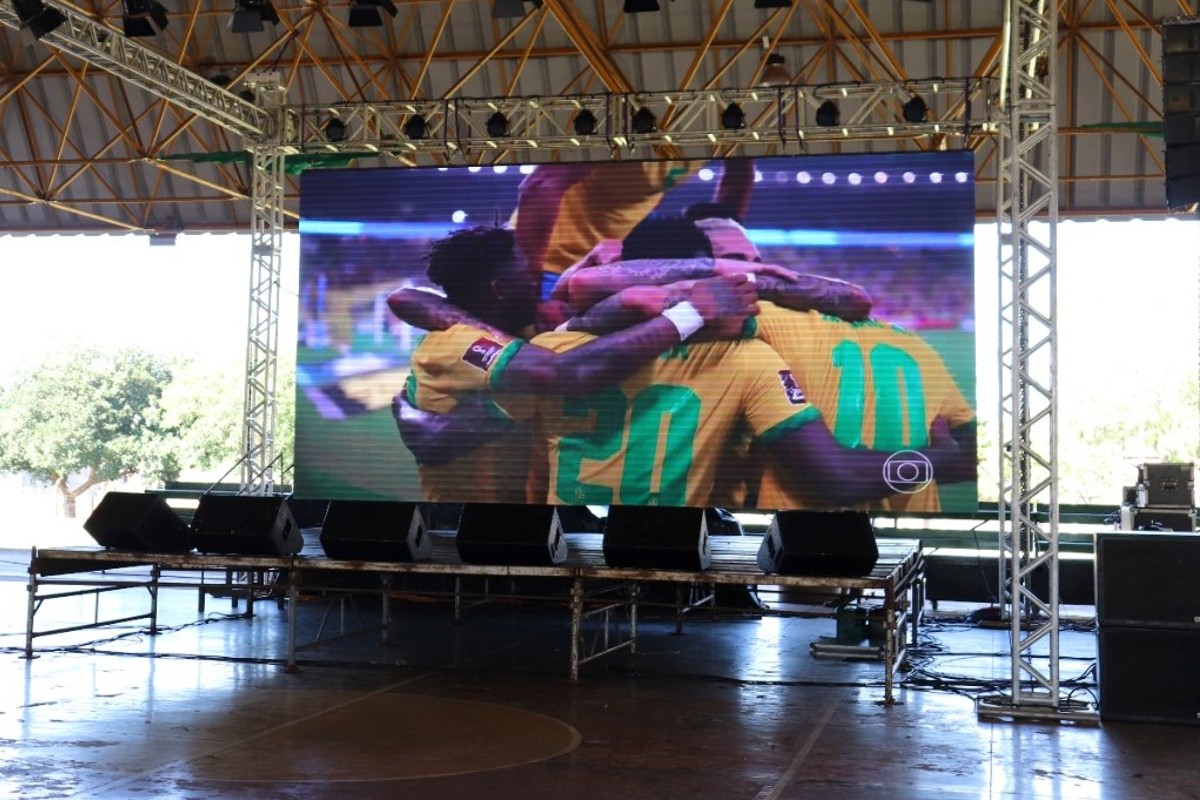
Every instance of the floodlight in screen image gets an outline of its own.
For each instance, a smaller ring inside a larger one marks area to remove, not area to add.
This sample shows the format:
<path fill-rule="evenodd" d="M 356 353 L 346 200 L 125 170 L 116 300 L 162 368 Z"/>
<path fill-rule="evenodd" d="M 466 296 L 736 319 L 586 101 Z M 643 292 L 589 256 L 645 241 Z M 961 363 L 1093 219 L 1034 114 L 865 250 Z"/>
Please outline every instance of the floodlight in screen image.
<path fill-rule="evenodd" d="M 779 509 L 973 510 L 976 506 L 973 238 L 974 212 L 973 155 L 964 151 L 688 161 L 618 162 L 448 168 L 308 171 L 302 183 L 301 319 L 297 371 L 296 491 L 297 497 L 441 502 L 684 506 Z"/>

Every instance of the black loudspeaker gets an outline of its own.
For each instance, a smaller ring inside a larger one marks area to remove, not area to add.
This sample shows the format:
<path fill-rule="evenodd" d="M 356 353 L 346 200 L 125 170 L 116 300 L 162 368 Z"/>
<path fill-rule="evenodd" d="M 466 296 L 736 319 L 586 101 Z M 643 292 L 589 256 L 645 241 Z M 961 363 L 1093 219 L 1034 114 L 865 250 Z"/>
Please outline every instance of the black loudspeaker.
<path fill-rule="evenodd" d="M 552 506 L 509 504 L 468 504 L 463 507 L 455 539 L 458 553 L 463 563 L 517 566 L 545 566 L 559 564 L 567 559 L 568 549 L 556 509 Z"/>
<path fill-rule="evenodd" d="M 1182 208 L 1200 201 L 1200 19 L 1192 16 L 1163 20 L 1163 132 L 1165 145 L 1166 195 L 1169 208 Z"/>
<path fill-rule="evenodd" d="M 298 554 L 303 546 L 303 537 L 285 498 L 277 496 L 249 496 L 208 494 L 202 496 L 192 521 L 192 529 L 199 552 L 251 555 L 283 556 Z"/>
<path fill-rule="evenodd" d="M 427 559 L 432 552 L 432 544 L 420 511 L 415 503 L 376 501 L 331 501 L 320 533 L 320 541 L 327 556 L 334 559 L 385 562 L 413 562 Z"/>
<path fill-rule="evenodd" d="M 692 507 L 657 507 L 611 506 L 606 520 L 603 539 L 603 553 L 607 566 L 621 568 L 676 569 L 695 571 L 708 569 L 711 563 L 711 553 L 705 509 Z"/>
<path fill-rule="evenodd" d="M 1196 581 L 1200 572 L 1200 534 L 1134 533 L 1101 533 L 1096 536 L 1096 576 L 1097 618 L 1100 625 L 1200 627 L 1200 584 Z"/>
<path fill-rule="evenodd" d="M 152 494 L 109 491 L 101 500 L 82 527 L 103 547 L 135 551 L 163 553 L 186 553 L 192 549 L 192 539 L 187 524 L 171 509 L 163 498 Z"/>
<path fill-rule="evenodd" d="M 856 577 L 869 576 L 877 561 L 879 553 L 869 513 L 852 511 L 832 512 L 800 511 L 781 511 L 776 514 L 765 535 L 758 551 L 758 565 L 764 572 L 795 575 Z"/>
<path fill-rule="evenodd" d="M 1200 628 L 1193 630 L 1135 627 L 1101 626 L 1099 633 L 1099 694 L 1101 719 L 1106 720 L 1200 725 Z"/>

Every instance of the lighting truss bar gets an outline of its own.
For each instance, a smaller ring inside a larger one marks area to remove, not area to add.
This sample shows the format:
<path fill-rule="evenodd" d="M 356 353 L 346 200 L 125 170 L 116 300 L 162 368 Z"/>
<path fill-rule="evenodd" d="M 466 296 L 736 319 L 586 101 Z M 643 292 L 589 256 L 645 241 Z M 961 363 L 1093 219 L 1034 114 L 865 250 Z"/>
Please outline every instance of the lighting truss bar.
<path fill-rule="evenodd" d="M 634 145 L 715 146 L 739 143 L 804 142 L 910 138 L 925 136 L 960 137 L 994 132 L 996 126 L 987 115 L 987 98 L 993 94 L 990 78 L 942 79 L 938 78 L 881 84 L 839 84 L 724 90 L 541 97 L 459 98 L 436 101 L 400 101 L 289 108 L 292 121 L 279 143 L 290 152 L 375 152 L 398 153 L 506 150 L 613 148 Z M 629 120 L 642 107 L 649 108 L 659 120 L 659 130 L 646 134 L 634 134 Z M 903 120 L 903 103 L 919 94 L 930 107 L 929 119 L 916 123 Z M 842 123 L 832 128 L 816 125 L 815 109 L 828 99 L 840 107 Z M 721 112 L 733 101 L 746 113 L 746 128 L 727 130 L 721 123 Z M 427 136 L 420 140 L 407 140 L 402 131 L 405 120 L 419 112 L 429 125 Z M 571 122 L 583 108 L 593 112 L 598 122 L 596 134 L 577 136 Z M 486 119 L 501 110 L 510 121 L 510 135 L 500 138 L 487 134 Z M 330 119 L 337 117 L 345 126 L 346 136 L 338 142 L 328 141 L 323 130 Z"/>
<path fill-rule="evenodd" d="M 259 140 L 271 137 L 276 126 L 274 117 L 256 106 L 178 64 L 66 6 L 48 4 L 63 14 L 67 20 L 54 30 L 44 35 L 40 41 L 87 62 L 221 126 L 248 137 Z M 11 0 L 0 0 L 0 23 L 14 29 L 21 27 Z"/>

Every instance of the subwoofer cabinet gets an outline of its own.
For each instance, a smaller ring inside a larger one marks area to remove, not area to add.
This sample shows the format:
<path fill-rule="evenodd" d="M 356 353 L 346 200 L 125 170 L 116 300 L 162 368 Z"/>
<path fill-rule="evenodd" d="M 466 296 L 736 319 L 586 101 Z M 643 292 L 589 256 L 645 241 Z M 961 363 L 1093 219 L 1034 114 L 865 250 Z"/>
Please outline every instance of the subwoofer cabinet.
<path fill-rule="evenodd" d="M 1200 534 L 1138 532 L 1134 533 L 1100 533 L 1096 540 L 1096 587 L 1099 649 L 1100 716 L 1104 720 L 1200 725 L 1200 595 Z"/>

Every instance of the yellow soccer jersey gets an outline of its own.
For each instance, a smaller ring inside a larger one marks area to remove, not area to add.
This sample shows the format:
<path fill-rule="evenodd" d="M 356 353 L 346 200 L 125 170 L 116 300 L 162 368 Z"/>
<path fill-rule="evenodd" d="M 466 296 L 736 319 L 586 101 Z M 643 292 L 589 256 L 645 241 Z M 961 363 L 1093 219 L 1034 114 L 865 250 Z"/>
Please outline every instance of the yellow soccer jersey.
<path fill-rule="evenodd" d="M 754 340 L 680 346 L 667 352 L 618 386 L 598 386 L 585 397 L 538 398 L 537 435 L 546 439 L 549 449 L 549 504 L 708 506 L 720 457 L 737 424 L 744 420 L 758 440 L 768 441 L 820 417 L 804 399 L 786 366 L 768 346 Z M 595 337 L 579 333 L 549 333 L 535 338 L 534 343 L 558 351 L 570 350 Z"/>
<path fill-rule="evenodd" d="M 622 239 L 655 209 L 665 192 L 687 178 L 703 165 L 703 161 L 689 162 L 658 161 L 638 162 L 607 163 L 565 191 L 561 201 L 542 268 L 544 272 L 560 274 L 587 255 L 595 245 L 606 239 Z M 519 219 L 514 214 L 513 225 L 519 225 Z"/>
<path fill-rule="evenodd" d="M 889 451 L 923 448 L 929 441 L 929 428 L 936 417 L 944 417 L 951 428 L 973 421 L 976 416 L 937 352 L 917 334 L 890 324 L 871 320 L 853 323 L 812 312 L 795 312 L 764 301 L 757 319 L 758 336 L 772 347 L 793 371 L 808 399 L 820 412 L 838 442 L 844 446 Z M 803 500 L 788 496 L 768 463 L 757 503 L 764 508 L 802 508 Z M 940 507 L 935 483 L 913 494 L 896 494 L 881 506 L 892 510 L 935 511 Z"/>
<path fill-rule="evenodd" d="M 501 391 L 504 369 L 524 342 L 486 330 L 458 323 L 447 330 L 430 332 L 413 352 L 410 376 L 406 385 L 410 402 L 419 409 L 441 414 L 451 411 L 463 393 L 477 391 L 489 392 L 488 412 L 521 421 L 529 420 L 534 408 L 526 397 Z M 430 502 L 525 502 L 525 484 L 529 468 L 530 432 L 523 426 L 442 465 L 419 465 L 423 498 Z"/>

